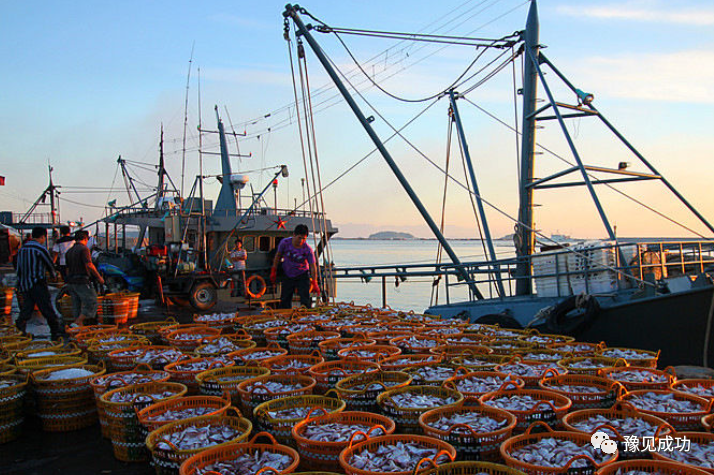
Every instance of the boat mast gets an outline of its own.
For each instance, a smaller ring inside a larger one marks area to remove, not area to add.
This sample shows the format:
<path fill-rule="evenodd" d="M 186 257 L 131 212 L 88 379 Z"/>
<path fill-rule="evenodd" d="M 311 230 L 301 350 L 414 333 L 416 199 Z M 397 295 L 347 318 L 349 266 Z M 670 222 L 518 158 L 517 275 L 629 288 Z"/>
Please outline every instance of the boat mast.
<path fill-rule="evenodd" d="M 371 139 L 414 204 L 433 233 L 453 262 L 458 273 L 467 283 L 472 294 L 479 299 L 485 298 L 470 279 L 459 259 L 437 226 L 390 154 L 372 127 L 369 121 L 349 93 L 320 47 L 303 22 L 298 13 L 302 9 L 297 5 L 288 4 L 283 14 L 285 18 L 291 17 L 298 29 L 298 34 L 304 36 L 316 56 Z"/>
<path fill-rule="evenodd" d="M 535 115 L 537 96 L 537 71 L 533 61 L 528 60 L 529 56 L 538 60 L 540 47 L 539 42 L 539 20 L 536 0 L 532 0 L 525 29 L 522 35 L 526 52 L 525 56 L 523 94 L 523 129 L 521 147 L 521 172 L 519 184 L 519 213 L 514 237 L 518 261 L 516 267 L 516 295 L 530 295 L 532 291 L 530 256 L 534 252 L 535 240 L 533 213 L 533 189 L 529 184 L 533 181 L 534 175 L 535 146 L 536 140 L 536 119 Z"/>
<path fill-rule="evenodd" d="M 163 133 L 164 135 L 163 124 L 161 126 L 160 145 L 159 166 L 158 177 L 159 175 L 158 185 L 156 206 L 157 210 L 161 205 L 161 200 L 164 195 L 164 153 L 163 146 L 164 142 Z"/>

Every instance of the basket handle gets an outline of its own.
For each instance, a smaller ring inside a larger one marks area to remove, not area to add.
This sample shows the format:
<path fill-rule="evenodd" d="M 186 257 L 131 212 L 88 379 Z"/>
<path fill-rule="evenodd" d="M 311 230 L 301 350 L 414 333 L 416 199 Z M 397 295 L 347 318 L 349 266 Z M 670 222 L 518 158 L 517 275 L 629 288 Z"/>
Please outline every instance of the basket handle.
<path fill-rule="evenodd" d="M 617 400 L 622 400 L 622 399 L 628 392 L 624 385 L 618 382 L 614 385 Z"/>
<path fill-rule="evenodd" d="M 540 378 L 541 380 L 546 378 L 550 376 L 554 377 L 560 375 L 561 373 L 555 368 L 549 367 L 551 368 L 548 368 L 542 373 Z"/>
<path fill-rule="evenodd" d="M 464 375 L 469 373 L 470 372 L 466 367 L 462 366 L 458 366 L 455 370 L 455 375 L 457 376 L 462 374 Z"/>
<path fill-rule="evenodd" d="M 163 438 L 158 441 L 158 442 L 162 442 L 167 444 L 174 452 L 180 452 L 181 450 L 176 445 L 166 438 Z"/>
<path fill-rule="evenodd" d="M 330 395 L 334 392 L 334 399 L 341 400 L 341 398 L 339 393 L 336 389 L 332 388 L 334 389 L 330 389 L 323 395 L 326 397 L 333 397 L 333 396 Z"/>
<path fill-rule="evenodd" d="M 427 457 L 428 458 L 422 458 L 414 468 L 411 475 L 418 475 L 418 473 L 422 470 L 421 466 L 426 462 L 430 465 L 430 467 L 426 467 L 426 469 L 433 468 L 433 469 L 437 469 L 438 468 L 438 464 L 433 460 L 432 459 Z"/>
<path fill-rule="evenodd" d="M 359 431 L 354 432 L 350 438 L 349 440 L 348 447 L 351 448 L 353 444 L 357 442 L 361 442 L 369 439 L 369 430 L 366 434 L 364 431 Z M 361 436 L 363 440 L 357 441 L 355 441 L 355 440 L 357 436 Z"/>
<path fill-rule="evenodd" d="M 670 382 L 670 384 L 675 381 L 677 377 L 676 374 L 675 368 L 671 366 L 667 366 L 662 370 L 663 372 L 668 374 Z"/>
<path fill-rule="evenodd" d="M 147 364 L 145 363 L 139 363 L 132 369 L 135 371 L 153 371 L 153 368 Z"/>
<path fill-rule="evenodd" d="M 617 359 L 613 365 L 613 367 L 626 367 L 630 366 L 628 362 L 623 358 L 617 358 Z"/>
<path fill-rule="evenodd" d="M 281 473 L 272 467 L 268 466 L 266 466 L 257 471 L 255 475 L 259 475 L 264 474 L 270 472 L 275 473 L 273 474 L 278 475 Z"/>
<path fill-rule="evenodd" d="M 217 361 L 214 361 L 210 363 L 208 367 L 209 370 L 217 368 L 223 367 L 221 362 Z"/>
<path fill-rule="evenodd" d="M 449 460 L 451 462 L 455 461 L 455 457 L 451 455 L 447 450 L 442 449 L 432 458 L 426 457 L 422 458 L 419 462 L 416 467 L 418 467 L 426 460 L 430 460 L 434 465 L 434 466 L 438 467 L 438 459 L 442 456 L 446 456 Z"/>
<path fill-rule="evenodd" d="M 665 430 L 669 431 L 670 435 L 671 434 L 677 433 L 673 426 L 672 427 L 669 423 L 665 422 L 665 423 L 659 426 L 655 432 L 655 440 L 659 438 L 660 437 L 662 432 Z"/>
<path fill-rule="evenodd" d="M 567 472 L 575 461 L 579 459 L 583 459 L 589 461 L 594 467 L 599 468 L 600 466 L 593 458 L 585 454 L 578 454 L 569 460 L 567 464 L 563 467 L 564 471 Z"/>
<path fill-rule="evenodd" d="M 603 423 L 594 428 L 595 433 L 596 432 L 601 429 L 609 429 L 613 431 L 617 439 L 624 439 L 623 435 L 613 426 L 607 423 Z"/>
<path fill-rule="evenodd" d="M 314 349 L 309 355 L 309 356 L 316 357 L 323 357 L 322 353 L 317 349 Z"/>
<path fill-rule="evenodd" d="M 239 409 L 234 406 L 231 405 L 226 408 L 223 415 L 228 415 L 229 411 L 234 413 L 236 418 L 237 417 L 242 418 L 242 415 Z M 228 392 L 224 392 L 224 396 L 226 393 Z"/>
<path fill-rule="evenodd" d="M 544 405 L 550 406 L 550 407 L 554 412 L 558 410 L 557 409 L 553 403 L 549 400 L 538 400 L 533 406 L 529 412 L 528 410 L 528 414 L 536 412 L 537 408 Z"/>
<path fill-rule="evenodd" d="M 269 395 L 273 395 L 277 394 L 273 392 L 264 385 L 261 381 L 257 381 L 248 392 L 251 396 L 252 398 L 253 393 L 259 388 L 263 388 Z"/>
<path fill-rule="evenodd" d="M 617 411 L 621 412 L 626 415 L 631 416 L 641 415 L 637 410 L 633 404 L 628 401 L 622 400 L 617 400 L 611 409 Z"/>
<path fill-rule="evenodd" d="M 277 445 L 278 443 L 271 433 L 270 435 L 270 433 L 263 431 L 262 431 L 253 436 L 253 437 L 249 442 L 250 444 L 254 444 L 256 440 L 260 437 L 265 437 L 269 439 L 273 445 Z"/>
<path fill-rule="evenodd" d="M 548 424 L 542 421 L 535 421 L 526 429 L 525 434 L 526 435 L 530 435 L 533 430 L 538 427 L 541 426 L 548 432 L 553 433 L 551 432 L 555 432 Z"/>
<path fill-rule="evenodd" d="M 314 407 L 310 409 L 307 415 L 304 420 L 309 421 L 310 421 L 318 417 L 325 416 L 329 414 L 323 407 Z M 322 414 L 319 415 L 314 418 L 312 416 L 313 412 L 317 412 L 315 411 L 322 411 Z"/>
<path fill-rule="evenodd" d="M 369 438 L 375 430 L 380 429 L 383 431 L 383 435 L 387 435 L 387 429 L 381 424 L 376 424 L 369 429 L 366 434 L 366 438 Z"/>
<path fill-rule="evenodd" d="M 449 428 L 447 432 L 447 435 L 451 435 L 454 430 L 458 428 L 460 428 L 465 429 L 468 433 L 469 431 L 471 435 L 474 439 L 478 439 L 479 436 L 476 432 L 470 425 L 462 423 L 456 423 Z"/>
<path fill-rule="evenodd" d="M 512 390 L 516 390 L 520 389 L 520 388 L 517 383 L 517 378 L 513 379 L 510 379 L 505 381 L 501 385 L 495 392 L 496 396 L 500 395 L 504 393 L 508 390 L 509 386 L 512 387 Z M 509 376 L 511 376 L 510 373 Z"/>
<path fill-rule="evenodd" d="M 444 388 L 448 389 L 457 390 L 455 383 L 454 384 L 453 378 L 449 378 L 442 383 L 441 387 Z"/>

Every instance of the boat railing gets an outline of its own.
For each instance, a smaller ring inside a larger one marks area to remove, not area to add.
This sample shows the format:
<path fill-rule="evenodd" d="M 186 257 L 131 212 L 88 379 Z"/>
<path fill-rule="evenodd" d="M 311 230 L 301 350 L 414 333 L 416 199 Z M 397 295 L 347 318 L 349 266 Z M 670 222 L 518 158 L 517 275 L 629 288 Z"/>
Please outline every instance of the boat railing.
<path fill-rule="evenodd" d="M 324 213 L 311 212 L 309 210 L 295 209 L 264 208 L 251 209 L 246 218 L 249 219 L 261 216 L 289 218 L 299 217 L 302 218 L 309 218 L 322 219 Z M 215 217 L 240 217 L 247 211 L 243 209 L 238 209 L 236 210 L 220 210 L 210 213 L 210 216 Z"/>
<path fill-rule="evenodd" d="M 486 296 L 491 298 L 498 297 L 497 272 L 507 296 L 514 296 L 517 281 L 523 279 L 531 280 L 533 292 L 539 296 L 562 297 L 583 293 L 592 294 L 609 294 L 625 288 L 650 286 L 655 287 L 657 280 L 681 276 L 692 276 L 714 269 L 714 241 L 627 241 L 615 243 L 608 242 L 567 247 L 553 251 L 543 252 L 531 256 L 531 276 L 518 276 L 516 270 L 519 259 L 514 257 L 490 261 L 462 262 L 459 266 L 449 263 L 334 267 L 332 271 L 336 279 L 360 279 L 365 282 L 381 278 L 383 302 L 386 302 L 386 285 L 388 280 L 397 279 L 402 282 L 419 277 L 431 277 L 435 279 L 444 279 L 446 302 L 450 302 L 452 288 L 473 283 Z M 467 281 L 460 276 L 459 268 L 464 269 L 469 277 Z M 469 297 L 472 301 L 475 296 L 470 293 Z"/>

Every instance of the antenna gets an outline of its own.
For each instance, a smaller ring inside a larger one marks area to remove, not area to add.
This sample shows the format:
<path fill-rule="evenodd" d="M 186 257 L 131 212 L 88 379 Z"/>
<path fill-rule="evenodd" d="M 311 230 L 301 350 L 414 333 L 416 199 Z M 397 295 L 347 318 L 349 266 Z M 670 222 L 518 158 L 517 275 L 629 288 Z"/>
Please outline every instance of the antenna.
<path fill-rule="evenodd" d="M 195 44 L 195 40 L 192 45 L 187 76 L 185 100 L 184 117 L 183 137 L 182 144 L 182 161 L 181 184 L 181 189 L 180 193 L 182 197 L 184 193 L 185 168 L 186 148 L 186 141 L 188 118 L 189 89 L 190 83 L 190 77 Z"/>

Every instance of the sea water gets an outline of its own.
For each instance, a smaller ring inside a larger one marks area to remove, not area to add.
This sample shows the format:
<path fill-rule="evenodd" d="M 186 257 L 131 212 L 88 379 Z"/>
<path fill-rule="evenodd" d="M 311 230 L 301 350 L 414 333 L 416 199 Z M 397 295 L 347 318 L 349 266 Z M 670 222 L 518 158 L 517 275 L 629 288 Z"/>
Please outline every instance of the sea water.
<path fill-rule="evenodd" d="M 332 257 L 336 267 L 350 267 L 378 265 L 434 264 L 437 260 L 438 240 L 380 240 L 334 239 L 330 241 Z M 386 304 L 394 309 L 420 312 L 432 305 L 446 303 L 446 291 L 443 278 L 438 286 L 433 285 L 434 281 L 433 277 L 411 277 L 402 282 L 393 277 L 386 277 Z M 383 306 L 382 277 L 377 277 L 366 283 L 359 278 L 338 279 L 336 287 L 336 300 L 370 305 L 378 307 Z M 453 250 L 462 262 L 472 262 L 485 260 L 484 246 L 481 240 L 454 240 L 449 242 Z M 450 303 L 468 300 L 468 288 L 464 285 L 455 285 L 448 288 Z M 515 253 L 513 245 L 507 241 L 495 241 L 495 250 L 499 259 L 513 257 Z M 451 263 L 448 255 L 442 251 L 442 263 Z M 478 287 L 488 297 L 488 287 Z M 450 276 L 450 284 L 456 281 L 455 277 Z"/>

